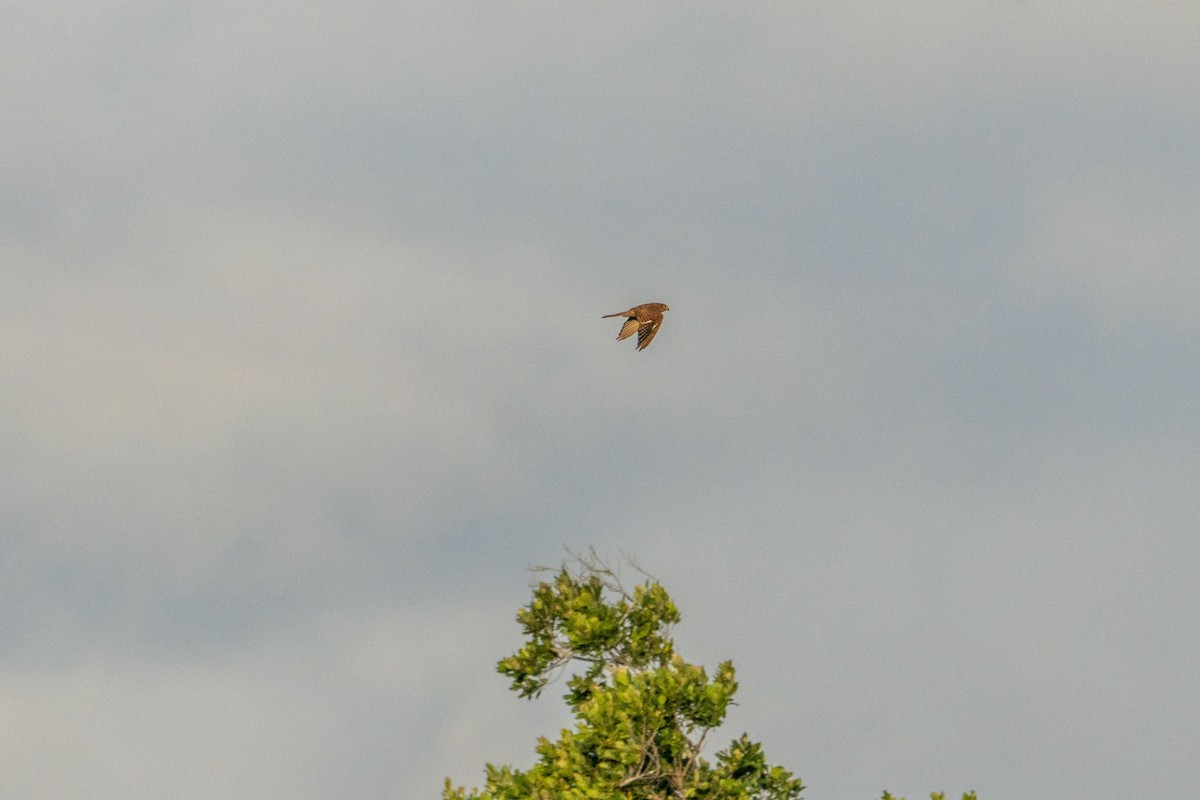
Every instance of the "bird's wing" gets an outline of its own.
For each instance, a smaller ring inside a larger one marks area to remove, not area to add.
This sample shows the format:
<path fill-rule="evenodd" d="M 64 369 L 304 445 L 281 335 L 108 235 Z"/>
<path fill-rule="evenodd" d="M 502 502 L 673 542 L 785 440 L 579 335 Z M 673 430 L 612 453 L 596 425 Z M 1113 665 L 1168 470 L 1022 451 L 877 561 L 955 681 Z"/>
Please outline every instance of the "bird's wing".
<path fill-rule="evenodd" d="M 639 330 L 639 323 L 635 318 L 631 317 L 625 321 L 618 335 L 617 340 L 619 341 L 629 337 L 635 332 Z"/>
<path fill-rule="evenodd" d="M 643 323 L 638 327 L 638 339 L 637 350 L 644 349 L 653 339 L 662 323 L 662 316 Z"/>

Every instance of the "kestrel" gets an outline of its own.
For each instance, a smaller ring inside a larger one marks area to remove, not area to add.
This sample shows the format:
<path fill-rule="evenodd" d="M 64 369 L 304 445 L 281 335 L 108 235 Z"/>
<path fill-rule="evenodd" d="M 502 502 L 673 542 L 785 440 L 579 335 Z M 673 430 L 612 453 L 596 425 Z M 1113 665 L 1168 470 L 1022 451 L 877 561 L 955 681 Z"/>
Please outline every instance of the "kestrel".
<path fill-rule="evenodd" d="M 663 321 L 663 312 L 670 310 L 666 304 L 660 303 L 646 303 L 632 308 L 627 311 L 606 315 L 601 318 L 620 317 L 627 318 L 620 331 L 617 340 L 619 341 L 629 337 L 636 331 L 638 334 L 637 351 L 646 348 L 657 332 Z"/>

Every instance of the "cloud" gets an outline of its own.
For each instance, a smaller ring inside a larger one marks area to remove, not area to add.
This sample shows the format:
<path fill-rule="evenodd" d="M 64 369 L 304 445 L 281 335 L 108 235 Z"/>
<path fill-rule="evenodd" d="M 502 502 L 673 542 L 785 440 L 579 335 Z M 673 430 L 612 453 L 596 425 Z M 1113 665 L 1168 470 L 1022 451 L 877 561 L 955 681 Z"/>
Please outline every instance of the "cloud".
<path fill-rule="evenodd" d="M 0 300 L 0 448 L 5 703 L 17 723 L 4 768 L 9 794 L 156 794 L 165 785 L 209 796 L 392 796 L 436 792 L 442 776 L 477 784 L 484 761 L 528 763 L 535 737 L 566 723 L 552 697 L 531 705 L 509 698 L 493 662 L 520 643 L 512 615 L 525 598 L 526 569 L 571 547 L 632 552 L 680 601 L 684 653 L 708 665 L 732 656 L 744 686 L 737 721 L 824 797 L 978 787 L 984 797 L 1035 784 L 1047 792 L 1112 791 L 1101 758 L 1141 791 L 1190 783 L 1180 746 L 1197 699 L 1185 677 L 1193 625 L 1194 369 L 1194 153 L 1184 108 L 1197 76 L 1191 7 L 978 2 L 959 6 L 834 4 L 746 9 L 685 5 L 524 9 L 114 4 L 86 9 L 16 8 L 0 40 L 0 94 L 11 122 L 0 135 L 0 255 L 10 279 Z M 673 307 L 652 349 L 636 354 L 599 315 L 658 299 Z"/>
<path fill-rule="evenodd" d="M 1038 230 L 1032 233 L 1020 274 L 1038 303 L 1073 302 L 1088 309 L 1109 329 L 1120 331 L 1148 323 L 1194 334 L 1194 319 L 1188 300 L 1200 291 L 1189 257 L 1198 244 L 1196 227 L 1190 223 L 1195 209 L 1174 181 L 1165 176 L 1141 175 L 1121 177 L 1110 173 L 1095 182 L 1082 180 L 1050 188 L 1043 202 L 1046 210 Z"/>

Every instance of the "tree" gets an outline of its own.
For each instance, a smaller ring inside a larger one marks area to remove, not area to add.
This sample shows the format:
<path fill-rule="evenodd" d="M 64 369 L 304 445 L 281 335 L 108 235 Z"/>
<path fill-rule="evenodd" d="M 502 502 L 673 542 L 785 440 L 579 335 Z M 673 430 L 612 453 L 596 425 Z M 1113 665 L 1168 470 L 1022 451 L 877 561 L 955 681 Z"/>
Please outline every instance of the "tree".
<path fill-rule="evenodd" d="M 616 574 L 593 555 L 566 564 L 550 579 L 536 584 L 531 602 L 516 615 L 529 640 L 518 652 L 498 662 L 498 670 L 511 679 L 513 690 L 530 699 L 574 665 L 578 670 L 568 680 L 565 698 L 577 722 L 555 742 L 540 736 L 536 749 L 539 759 L 528 771 L 487 764 L 484 791 L 455 788 L 447 777 L 442 800 L 796 800 L 805 787 L 784 768 L 768 765 L 760 745 L 743 734 L 710 761 L 700 755 L 707 737 L 723 720 L 737 688 L 732 662 L 721 663 L 710 680 L 704 668 L 686 663 L 675 651 L 670 629 L 682 618 L 662 586 L 648 576 L 629 593 Z M 961 800 L 976 800 L 974 792 L 964 794 Z M 882 800 L 901 800 L 884 791 Z M 934 793 L 931 800 L 945 800 L 942 794 Z"/>
<path fill-rule="evenodd" d="M 681 617 L 663 587 L 648 577 L 629 593 L 615 573 L 592 556 L 563 566 L 552 579 L 537 583 L 531 602 L 516 615 L 529 641 L 520 650 L 497 665 L 521 697 L 533 698 L 571 665 L 580 669 L 568 679 L 565 699 L 575 715 L 576 726 L 554 741 L 541 737 L 536 748 L 539 760 L 528 772 L 487 764 L 485 790 L 455 789 L 447 778 L 443 800 L 666 800 L 673 797 L 701 800 L 796 800 L 805 787 L 784 768 L 768 766 L 761 746 L 743 734 L 715 756 L 715 764 L 700 755 L 708 734 L 721 723 L 737 689 L 732 662 L 721 663 L 710 680 L 704 668 L 686 663 L 675 651 L 670 629 Z"/>

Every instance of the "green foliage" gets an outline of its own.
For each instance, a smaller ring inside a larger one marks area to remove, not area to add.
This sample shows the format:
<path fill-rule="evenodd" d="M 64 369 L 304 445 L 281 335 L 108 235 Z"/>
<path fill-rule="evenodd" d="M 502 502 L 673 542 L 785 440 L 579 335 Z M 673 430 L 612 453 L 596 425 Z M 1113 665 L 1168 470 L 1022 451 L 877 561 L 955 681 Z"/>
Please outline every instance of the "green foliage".
<path fill-rule="evenodd" d="M 663 587 L 649 578 L 627 593 L 615 573 L 594 559 L 578 559 L 574 570 L 564 566 L 552 579 L 537 583 L 530 603 L 517 614 L 528 642 L 515 654 L 498 662 L 498 670 L 512 680 L 512 689 L 528 699 L 539 695 L 546 685 L 572 666 L 579 670 L 568 679 L 565 699 L 575 715 L 576 728 L 562 731 L 558 741 L 540 738 L 536 748 L 538 761 L 528 772 L 487 764 L 484 791 L 454 788 L 447 778 L 443 800 L 575 800 L 796 800 L 804 786 L 788 770 L 768 765 L 760 745 L 741 735 L 710 762 L 700 754 L 708 733 L 722 722 L 738 688 L 731 662 L 720 663 L 711 679 L 704 668 L 686 663 L 675 653 L 670 631 L 681 617 Z"/>

